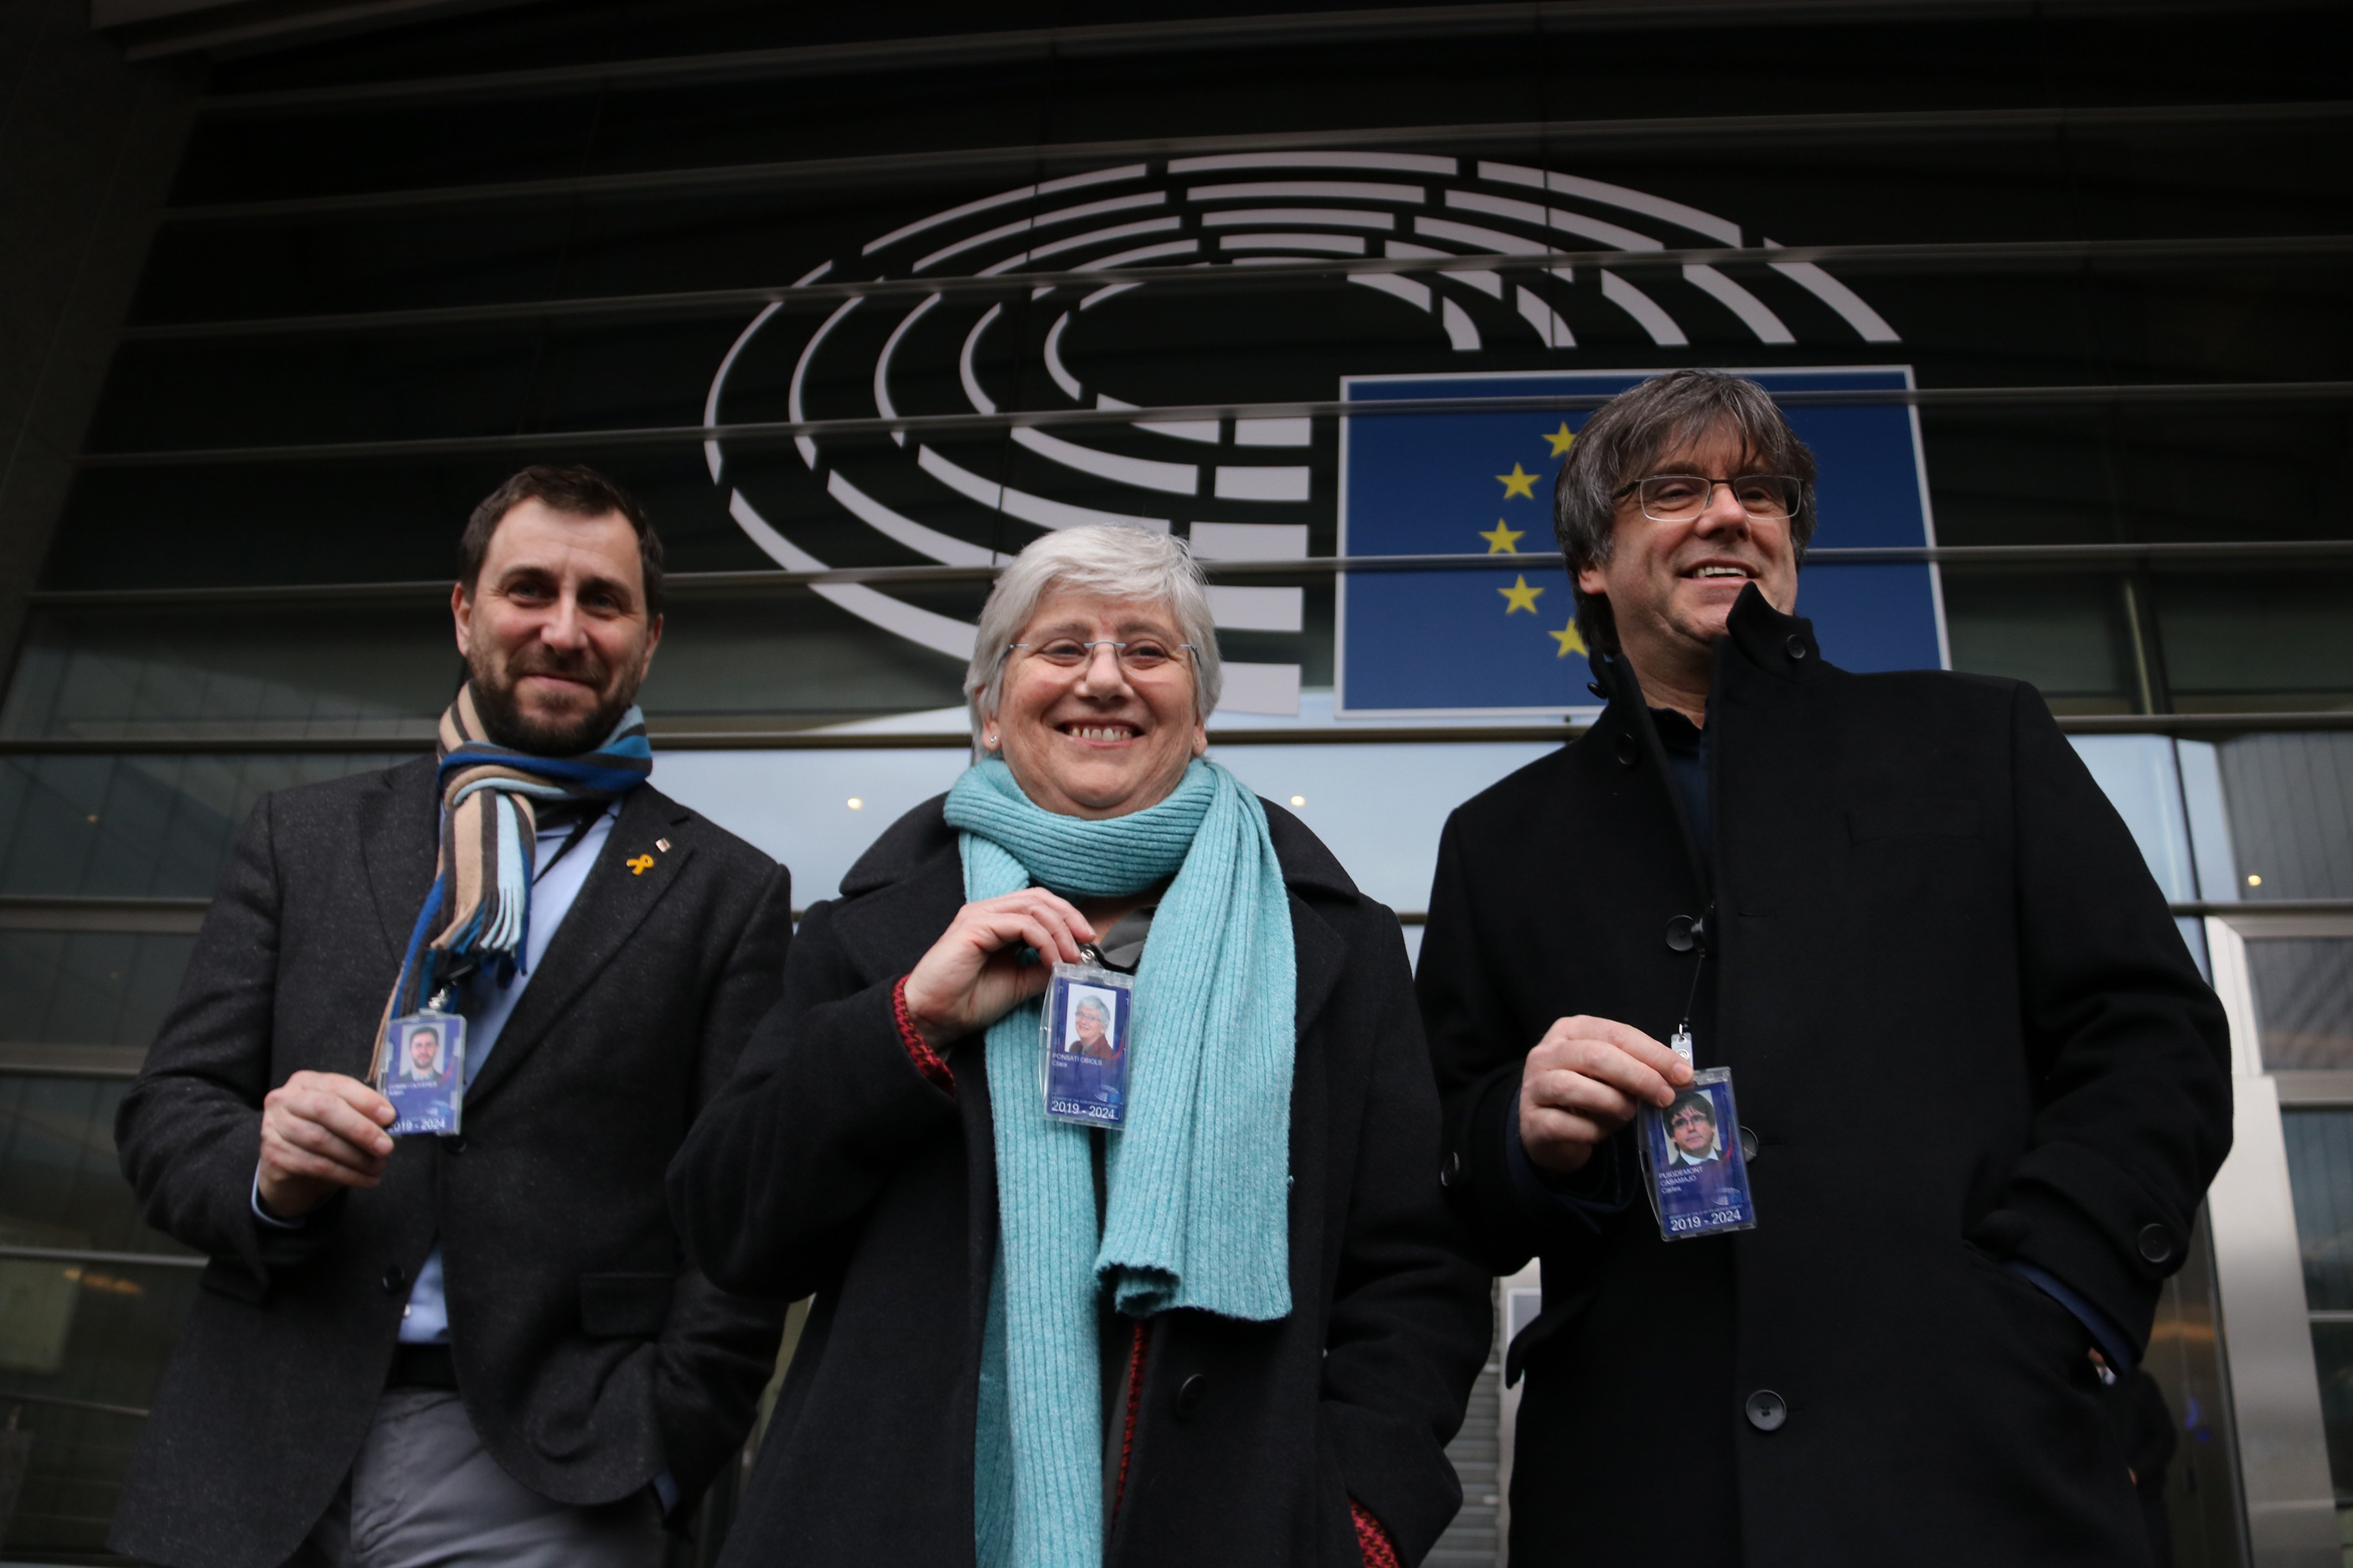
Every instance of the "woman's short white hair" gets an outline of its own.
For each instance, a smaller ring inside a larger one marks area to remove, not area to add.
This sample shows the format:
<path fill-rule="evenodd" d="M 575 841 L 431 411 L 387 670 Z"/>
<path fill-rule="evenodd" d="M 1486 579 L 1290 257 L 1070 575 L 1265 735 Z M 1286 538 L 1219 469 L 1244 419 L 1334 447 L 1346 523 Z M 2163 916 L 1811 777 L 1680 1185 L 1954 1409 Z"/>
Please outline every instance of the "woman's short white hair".
<path fill-rule="evenodd" d="M 1205 721 L 1216 707 L 1223 679 L 1202 572 L 1185 543 L 1166 534 L 1123 524 L 1096 524 L 1062 529 L 1035 540 L 1000 576 L 980 615 L 974 653 L 965 680 L 976 750 L 979 752 L 985 722 L 997 710 L 1007 655 L 1043 598 L 1056 590 L 1074 590 L 1166 607 L 1182 640 L 1191 645 L 1198 715 Z"/>

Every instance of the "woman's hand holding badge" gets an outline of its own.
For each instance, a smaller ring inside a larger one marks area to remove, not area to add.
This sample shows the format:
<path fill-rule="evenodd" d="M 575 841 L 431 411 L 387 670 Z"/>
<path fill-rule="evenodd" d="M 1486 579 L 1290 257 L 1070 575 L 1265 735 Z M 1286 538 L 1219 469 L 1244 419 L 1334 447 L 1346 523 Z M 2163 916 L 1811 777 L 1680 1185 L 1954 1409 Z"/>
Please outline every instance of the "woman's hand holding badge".
<path fill-rule="evenodd" d="M 1673 1050 L 1634 1027 L 1609 1019 L 1581 1016 L 1557 1020 L 1528 1055 L 1524 1068 L 1518 1111 L 1522 1141 L 1532 1162 L 1544 1169 L 1566 1174 L 1582 1169 L 1603 1141 L 1633 1120 L 1644 1102 L 1663 1109 L 1673 1101 L 1676 1089 L 1693 1082 L 1693 1067 Z"/>
<path fill-rule="evenodd" d="M 1042 889 L 1031 888 L 1014 894 L 966 904 L 907 978 L 904 994 L 909 1015 L 919 1035 L 935 1050 L 981 1030 L 1022 1002 L 1043 992 L 1050 981 L 1053 963 L 1081 963 L 1080 945 L 1095 940 L 1096 931 L 1071 903 Z M 1035 950 L 1040 962 L 1023 966 L 1018 957 L 1023 945 Z"/>

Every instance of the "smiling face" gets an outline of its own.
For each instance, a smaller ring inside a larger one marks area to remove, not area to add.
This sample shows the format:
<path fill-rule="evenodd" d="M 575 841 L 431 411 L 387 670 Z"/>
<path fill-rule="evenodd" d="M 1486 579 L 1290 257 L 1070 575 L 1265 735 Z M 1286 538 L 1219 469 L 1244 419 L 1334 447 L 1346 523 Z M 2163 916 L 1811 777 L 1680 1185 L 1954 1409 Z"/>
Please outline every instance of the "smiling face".
<path fill-rule="evenodd" d="M 438 1032 L 430 1029 L 420 1029 L 411 1034 L 409 1040 L 409 1054 L 414 1071 L 420 1076 L 430 1076 L 435 1067 L 439 1049 Z"/>
<path fill-rule="evenodd" d="M 1076 668 L 1060 668 L 1034 651 L 1060 639 L 1086 643 L 1154 641 L 1173 651 L 1184 640 L 1166 605 L 1062 589 L 1044 595 L 1007 658 L 997 706 L 983 725 L 982 744 L 1003 757 L 1026 795 L 1044 810 L 1097 820 L 1126 815 L 1157 804 L 1175 790 L 1191 759 L 1207 752 L 1206 729 L 1196 707 L 1196 675 L 1191 655 L 1180 651 L 1161 668 L 1148 673 L 1129 672 L 1108 647 L 1094 647 Z"/>
<path fill-rule="evenodd" d="M 1715 1126 L 1712 1118 L 1698 1105 L 1687 1103 L 1675 1108 L 1669 1120 L 1669 1133 L 1679 1149 L 1689 1157 L 1698 1158 L 1704 1156 L 1715 1142 Z"/>
<path fill-rule="evenodd" d="M 1073 1012 L 1073 1028 L 1078 1044 L 1082 1050 L 1091 1055 L 1101 1054 L 1108 1020 L 1100 1003 L 1090 998 L 1080 1001 Z"/>
<path fill-rule="evenodd" d="M 1728 486 L 1718 486 L 1695 519 L 1666 523 L 1645 517 L 1636 494 L 1617 500 L 1609 559 L 1579 571 L 1579 590 L 1607 596 L 1621 645 L 1648 686 L 1653 671 L 1696 672 L 1703 690 L 1712 644 L 1724 635 L 1726 619 L 1741 591 L 1752 581 L 1775 610 L 1790 614 L 1797 598 L 1796 553 L 1788 522 L 1749 518 Z M 1766 470 L 1727 424 L 1670 447 L 1623 482 L 1658 474 L 1685 474 L 1722 479 Z"/>
<path fill-rule="evenodd" d="M 648 613 L 638 544 L 629 521 L 617 512 L 589 519 L 557 511 L 537 500 L 525 500 L 508 511 L 492 534 L 476 583 L 453 589 L 452 615 L 482 721 L 495 742 L 538 755 L 567 755 L 584 752 L 608 734 L 636 696 L 660 638 L 661 619 Z"/>

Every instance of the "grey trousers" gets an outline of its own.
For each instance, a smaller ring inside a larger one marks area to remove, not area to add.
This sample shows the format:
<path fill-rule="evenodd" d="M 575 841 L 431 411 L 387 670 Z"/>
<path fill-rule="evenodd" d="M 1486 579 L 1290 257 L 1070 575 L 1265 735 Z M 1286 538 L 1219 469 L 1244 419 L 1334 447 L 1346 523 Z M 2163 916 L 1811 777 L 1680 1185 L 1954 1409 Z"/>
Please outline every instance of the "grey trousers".
<path fill-rule="evenodd" d="M 384 1394 L 346 1484 L 287 1568 L 659 1568 L 665 1543 L 658 1506 L 650 1492 L 596 1508 L 576 1508 L 543 1498 L 509 1478 L 482 1446 L 457 1394 L 404 1388 Z"/>

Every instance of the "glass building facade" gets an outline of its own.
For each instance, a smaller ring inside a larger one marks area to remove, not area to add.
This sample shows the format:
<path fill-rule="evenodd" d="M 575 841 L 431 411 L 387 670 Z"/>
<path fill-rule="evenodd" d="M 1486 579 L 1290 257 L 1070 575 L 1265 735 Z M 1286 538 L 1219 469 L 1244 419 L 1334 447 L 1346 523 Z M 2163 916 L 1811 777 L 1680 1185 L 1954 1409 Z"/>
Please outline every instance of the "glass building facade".
<path fill-rule="evenodd" d="M 100 1562 L 117 1480 L 203 1261 L 142 1226 L 116 1169 L 111 1117 L 177 983 L 232 834 L 262 793 L 419 755 L 459 675 L 445 611 L 456 533 L 473 503 L 523 462 L 591 462 L 647 501 L 674 573 L 666 638 L 645 692 L 661 787 L 778 856 L 812 902 L 894 816 L 945 787 L 966 760 L 957 684 L 992 569 L 1043 530 L 1111 516 L 1179 533 L 1210 563 L 1230 687 L 1213 754 L 1306 820 L 1417 939 L 1441 823 L 1454 804 L 1576 733 L 1595 709 L 1549 525 L 1549 473 L 1593 404 L 1641 374 L 1705 364 L 1764 376 L 1825 457 L 1824 523 L 1799 593 L 1833 662 L 2010 676 L 2038 686 L 2130 825 L 2233 1020 L 2240 1139 L 2150 1352 L 2182 1437 L 2168 1491 L 2183 1564 L 2352 1562 L 2353 1300 L 2353 607 L 2339 585 L 2353 475 L 2353 120 L 2330 6 L 2290 4 L 1510 4 L 1314 10 L 1139 5 L 1092 16 L 1064 6 L 804 8 L 719 4 L 451 5 L 337 34 L 286 6 L 98 5 L 105 44 L 189 96 L 150 150 L 172 169 L 121 313 L 86 357 L 94 392 L 30 577 L 0 588 L 15 635 L 0 706 L 0 1559 Z M 1491 1367 L 1455 1451 L 1468 1502 L 1432 1563 L 1500 1563 L 1511 1399 Z M 723 1488 L 695 1550 L 708 1558 L 727 1520 Z"/>

